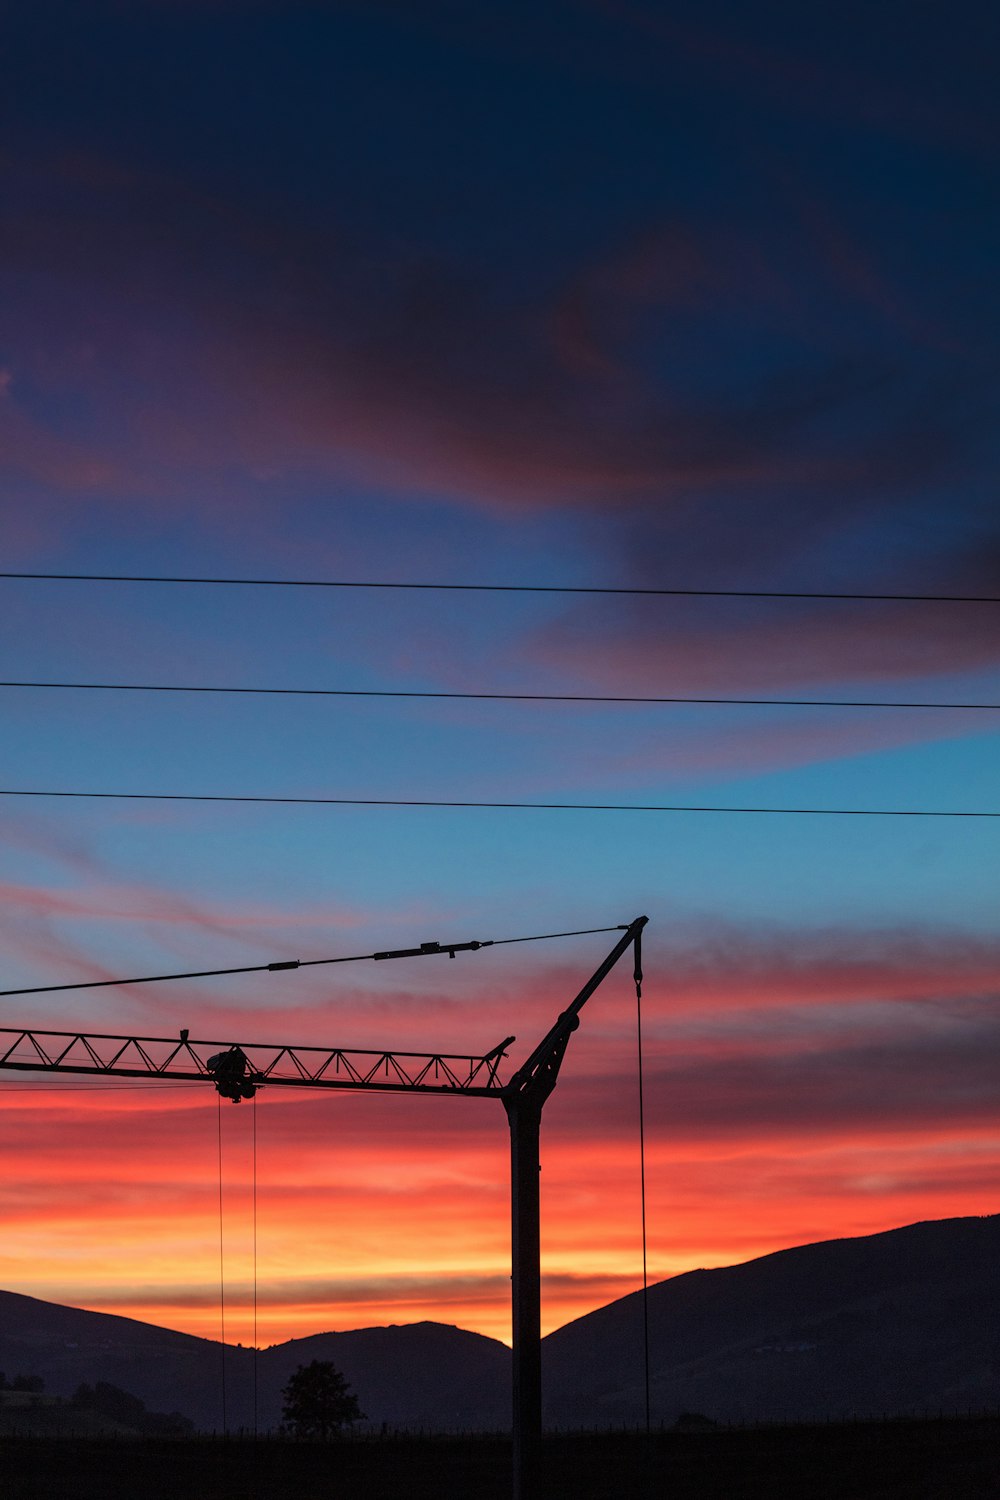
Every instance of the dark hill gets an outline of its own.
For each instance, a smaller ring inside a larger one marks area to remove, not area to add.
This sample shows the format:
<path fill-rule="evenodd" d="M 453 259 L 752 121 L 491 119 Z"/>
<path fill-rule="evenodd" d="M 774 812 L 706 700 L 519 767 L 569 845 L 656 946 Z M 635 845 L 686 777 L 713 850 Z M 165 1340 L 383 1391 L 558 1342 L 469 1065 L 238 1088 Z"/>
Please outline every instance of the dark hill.
<path fill-rule="evenodd" d="M 108 1382 L 140 1397 L 151 1411 L 179 1411 L 210 1429 L 220 1424 L 219 1377 L 221 1346 L 201 1338 L 127 1318 L 63 1306 L 8 1292 L 0 1292 L 0 1369 L 10 1378 L 19 1373 L 42 1375 L 48 1393 L 69 1397 L 81 1383 Z"/>
<path fill-rule="evenodd" d="M 510 1352 L 506 1345 L 474 1332 L 432 1322 L 315 1335 L 278 1345 L 262 1354 L 258 1361 L 258 1387 L 260 1410 L 276 1425 L 280 1418 L 281 1390 L 297 1366 L 317 1359 L 330 1361 L 347 1376 L 369 1421 L 432 1431 L 496 1430 L 510 1426 Z"/>
<path fill-rule="evenodd" d="M 502 1427 L 509 1421 L 509 1350 L 500 1342 L 450 1326 L 427 1322 L 317 1335 L 277 1345 L 258 1354 L 256 1371 L 260 1427 L 265 1429 L 280 1424 L 281 1390 L 297 1365 L 328 1358 L 346 1375 L 371 1423 L 443 1430 Z M 221 1344 L 125 1318 L 62 1306 L 0 1291 L 0 1368 L 10 1377 L 18 1373 L 41 1374 L 48 1393 L 70 1396 L 81 1382 L 107 1381 L 140 1397 L 152 1411 L 179 1411 L 207 1431 L 222 1429 Z M 253 1426 L 253 1353 L 248 1348 L 225 1347 L 228 1427 Z"/>
<path fill-rule="evenodd" d="M 653 1420 L 672 1423 L 681 1411 L 697 1411 L 717 1420 L 768 1420 L 1000 1407 L 1000 1216 L 922 1223 L 872 1236 L 802 1246 L 733 1267 L 684 1274 L 649 1289 Z M 280 1421 L 280 1391 L 297 1365 L 328 1358 L 344 1372 L 371 1424 L 445 1431 L 495 1429 L 509 1424 L 509 1350 L 497 1341 L 443 1324 L 423 1323 L 313 1335 L 259 1352 L 256 1367 L 260 1427 L 267 1429 Z M 81 1382 L 107 1381 L 140 1397 L 151 1411 L 178 1411 L 206 1430 L 221 1429 L 221 1346 L 214 1342 L 127 1319 L 0 1292 L 0 1371 L 43 1375 L 48 1393 L 70 1395 Z M 548 1423 L 601 1426 L 642 1419 L 642 1299 L 635 1293 L 563 1327 L 542 1342 Z M 252 1425 L 254 1357 L 249 1349 L 225 1349 L 229 1428 Z"/>
<path fill-rule="evenodd" d="M 836 1240 L 782 1251 L 735 1267 L 686 1273 L 649 1289 L 652 1410 L 654 1421 L 673 1422 L 681 1411 L 695 1411 L 723 1421 L 823 1418 L 851 1413 L 897 1413 L 1000 1405 L 1000 1216 L 927 1222 L 863 1238 Z M 638 1422 L 643 1412 L 641 1294 L 632 1294 L 550 1334 L 543 1344 L 548 1420 L 560 1424 Z"/>

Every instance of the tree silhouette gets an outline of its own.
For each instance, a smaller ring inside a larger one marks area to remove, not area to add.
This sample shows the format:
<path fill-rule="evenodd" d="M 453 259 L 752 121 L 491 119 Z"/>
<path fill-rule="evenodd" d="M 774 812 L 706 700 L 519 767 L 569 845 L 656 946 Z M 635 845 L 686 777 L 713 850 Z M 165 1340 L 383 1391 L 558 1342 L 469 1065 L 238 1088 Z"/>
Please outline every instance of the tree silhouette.
<path fill-rule="evenodd" d="M 344 1426 L 365 1419 L 357 1400 L 342 1374 L 328 1361 L 313 1360 L 308 1366 L 300 1365 L 283 1390 L 283 1420 L 286 1429 L 295 1437 L 327 1439 L 338 1434 Z"/>

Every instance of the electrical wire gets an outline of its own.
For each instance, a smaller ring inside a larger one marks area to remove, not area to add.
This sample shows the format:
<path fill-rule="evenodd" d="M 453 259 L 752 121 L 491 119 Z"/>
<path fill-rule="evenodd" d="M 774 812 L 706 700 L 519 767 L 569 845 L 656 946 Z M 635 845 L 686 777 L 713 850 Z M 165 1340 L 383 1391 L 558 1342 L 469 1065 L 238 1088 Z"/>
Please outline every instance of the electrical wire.
<path fill-rule="evenodd" d="M 439 700 L 457 701 L 656 705 L 846 709 L 902 709 L 909 710 L 1000 711 L 1000 702 L 976 702 L 771 698 L 677 695 L 626 695 L 523 692 L 490 692 L 429 690 L 357 689 L 254 686 L 12 680 L 0 681 L 0 689 L 33 689 L 67 691 L 255 696 L 318 697 L 356 699 Z"/>
<path fill-rule="evenodd" d="M 209 586 L 269 587 L 456 592 L 551 594 L 757 599 L 984 604 L 1000 604 L 1000 596 L 892 593 L 858 591 L 710 589 L 534 584 L 443 583 L 437 582 L 307 579 L 202 577 L 183 575 L 139 575 L 2 571 L 0 579 L 39 581 L 198 585 Z"/>
<path fill-rule="evenodd" d="M 734 806 L 707 804 L 642 804 L 491 801 L 481 800 L 362 798 L 305 796 L 170 793 L 154 792 L 110 792 L 40 789 L 0 789 L 0 796 L 16 797 L 206 803 L 405 808 L 434 808 L 541 811 L 716 814 L 957 819 L 999 819 L 1000 811 L 976 809 L 958 810 L 939 809 L 764 806 Z"/>
<path fill-rule="evenodd" d="M 627 924 L 616 926 L 483 941 L 425 944 L 422 948 L 306 960 L 284 960 L 255 965 L 109 979 L 102 981 L 84 981 L 0 991 L 0 997 L 108 987 L 260 972 L 287 971 L 302 968 L 368 961 L 399 957 L 422 957 L 452 955 L 457 951 L 475 951 L 485 947 L 530 942 L 624 930 Z"/>
<path fill-rule="evenodd" d="M 627 924 L 617 924 L 610 926 L 592 929 L 583 929 L 564 932 L 539 934 L 490 941 L 492 946 L 508 945 L 569 937 L 580 935 L 587 935 L 627 930 Z"/>

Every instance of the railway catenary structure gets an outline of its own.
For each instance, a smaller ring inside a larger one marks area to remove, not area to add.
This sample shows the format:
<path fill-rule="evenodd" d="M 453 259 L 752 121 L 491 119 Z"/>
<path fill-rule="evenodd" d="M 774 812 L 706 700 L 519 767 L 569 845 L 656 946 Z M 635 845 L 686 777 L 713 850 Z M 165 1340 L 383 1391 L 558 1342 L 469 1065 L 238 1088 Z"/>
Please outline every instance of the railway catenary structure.
<path fill-rule="evenodd" d="M 265 1086 L 413 1093 L 496 1099 L 504 1106 L 510 1132 L 512 1261 L 513 1500 L 538 1500 L 535 1477 L 542 1426 L 540 1232 L 540 1129 L 543 1106 L 554 1088 L 572 1033 L 579 1027 L 581 1009 L 629 948 L 633 948 L 636 991 L 641 987 L 641 937 L 648 918 L 642 915 L 620 929 L 623 935 L 526 1059 L 504 1081 L 503 1066 L 513 1035 L 482 1056 L 192 1040 L 186 1028 L 174 1039 L 0 1027 L 0 1069 L 212 1083 L 222 1097 L 239 1104 Z M 436 943 L 371 955 L 381 959 L 448 953 L 487 945 Z M 298 967 L 295 963 L 278 963 L 272 969 Z"/>

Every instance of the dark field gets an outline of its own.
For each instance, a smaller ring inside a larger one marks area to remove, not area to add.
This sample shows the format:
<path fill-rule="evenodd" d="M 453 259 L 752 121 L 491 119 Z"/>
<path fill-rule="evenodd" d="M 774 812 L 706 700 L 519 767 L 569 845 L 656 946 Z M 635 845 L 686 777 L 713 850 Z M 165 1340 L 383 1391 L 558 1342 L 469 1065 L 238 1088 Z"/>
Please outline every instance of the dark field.
<path fill-rule="evenodd" d="M 922 1500 L 976 1500 L 1000 1496 L 1000 1419 L 992 1417 L 655 1435 L 650 1443 L 634 1434 L 562 1435 L 546 1439 L 538 1492 L 539 1500 L 620 1500 L 630 1497 L 661 1497 L 665 1500 L 778 1500 L 782 1497 L 828 1497 L 832 1500 Z M 207 1500 L 317 1500 L 325 1496 L 367 1500 L 505 1500 L 510 1492 L 510 1445 L 502 1439 L 393 1438 L 318 1445 L 274 1441 L 194 1440 L 183 1442 L 8 1438 L 0 1440 L 0 1495 L 7 1500 L 160 1500 L 172 1497 L 203 1497 Z"/>

